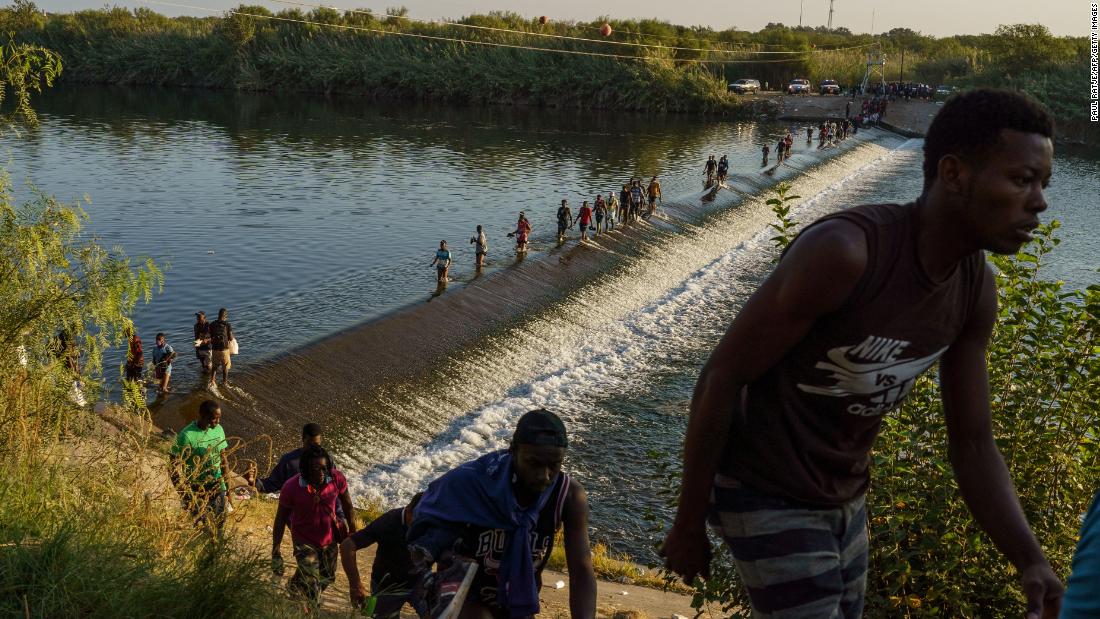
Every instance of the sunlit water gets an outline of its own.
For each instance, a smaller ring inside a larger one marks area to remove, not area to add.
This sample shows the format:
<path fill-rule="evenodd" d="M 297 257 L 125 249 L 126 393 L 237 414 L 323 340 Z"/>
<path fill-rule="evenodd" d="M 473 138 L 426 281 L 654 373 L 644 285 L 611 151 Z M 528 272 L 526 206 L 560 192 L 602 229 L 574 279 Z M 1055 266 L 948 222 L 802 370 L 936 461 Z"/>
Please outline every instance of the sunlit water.
<path fill-rule="evenodd" d="M 480 222 L 490 238 L 489 272 L 503 270 L 513 262 L 508 233 L 520 209 L 533 220 L 535 253 L 549 249 L 557 201 L 566 197 L 574 206 L 635 176 L 660 175 L 667 197 L 698 192 L 705 155 L 729 154 L 733 176 L 758 173 L 760 144 L 774 144 L 783 126 L 680 117 L 561 113 L 522 109 L 468 110 L 381 108 L 363 101 L 199 92 L 81 88 L 53 93 L 42 102 L 42 129 L 8 143 L 13 181 L 28 179 L 66 201 L 89 195 L 90 229 L 106 242 L 169 265 L 165 292 L 135 315 L 139 331 L 147 337 L 161 330 L 186 354 L 193 311 L 228 307 L 244 349 L 237 362 L 240 367 L 427 298 L 435 287 L 429 263 L 439 239 L 448 239 L 456 255 L 451 277 L 460 282 L 472 276 L 473 250 L 466 242 Z M 520 329 L 486 338 L 482 360 L 454 362 L 465 383 L 447 387 L 504 394 L 454 414 L 445 431 L 411 446 L 364 430 L 337 443 L 356 492 L 398 503 L 448 467 L 504 444 L 517 416 L 535 406 L 548 406 L 566 417 L 573 437 L 569 467 L 589 488 L 595 537 L 642 558 L 652 558 L 648 513 L 669 517 L 655 464 L 674 455 L 682 436 L 686 407 L 699 367 L 737 310 L 771 266 L 774 253 L 765 227 L 770 215 L 760 204 L 714 216 L 707 225 L 625 264 L 613 275 L 584 287 L 551 314 L 534 316 Z M 840 208 L 866 202 L 907 201 L 920 193 L 920 142 L 898 140 L 888 147 L 866 146 L 810 170 L 794 184 L 805 199 L 794 215 L 802 222 Z M 1097 281 L 1096 152 L 1059 153 L 1047 217 L 1064 220 L 1061 245 L 1046 272 L 1079 287 Z M 393 405 L 435 415 L 440 395 L 426 393 Z M 187 360 L 179 365 L 183 381 L 194 366 Z"/>

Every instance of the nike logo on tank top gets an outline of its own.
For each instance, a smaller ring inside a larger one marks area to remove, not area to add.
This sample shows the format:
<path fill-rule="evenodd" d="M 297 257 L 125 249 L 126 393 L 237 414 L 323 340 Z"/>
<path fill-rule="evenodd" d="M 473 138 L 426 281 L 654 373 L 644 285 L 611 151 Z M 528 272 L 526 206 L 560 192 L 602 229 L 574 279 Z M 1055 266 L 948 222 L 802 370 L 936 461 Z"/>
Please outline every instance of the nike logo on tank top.
<path fill-rule="evenodd" d="M 826 216 L 813 224 L 840 218 L 861 227 L 867 237 L 868 267 L 846 303 L 834 313 L 818 319 L 808 334 L 762 377 L 744 389 L 719 470 L 762 492 L 813 505 L 839 505 L 864 493 L 869 483 L 870 452 L 880 427 L 882 416 L 901 405 L 920 375 L 934 365 L 960 333 L 978 299 L 985 274 L 985 256 L 978 251 L 962 260 L 945 280 L 936 283 L 925 272 L 917 257 L 918 208 L 916 204 L 859 206 Z"/>

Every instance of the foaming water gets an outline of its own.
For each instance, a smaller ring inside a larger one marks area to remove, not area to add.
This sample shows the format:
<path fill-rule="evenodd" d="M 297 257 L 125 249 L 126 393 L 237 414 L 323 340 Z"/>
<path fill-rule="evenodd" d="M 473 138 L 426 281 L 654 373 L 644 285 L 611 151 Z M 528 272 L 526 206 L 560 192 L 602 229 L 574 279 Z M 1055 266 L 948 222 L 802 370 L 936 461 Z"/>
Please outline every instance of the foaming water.
<path fill-rule="evenodd" d="M 507 331 L 485 338 L 475 358 L 456 360 L 448 378 L 438 382 L 448 387 L 445 394 L 422 393 L 405 404 L 419 411 L 451 411 L 459 401 L 479 402 L 450 420 L 435 437 L 418 445 L 394 445 L 390 436 L 379 442 L 360 437 L 367 444 L 349 451 L 342 461 L 363 467 L 350 478 L 355 493 L 382 499 L 387 504 L 399 504 L 440 473 L 490 450 L 505 447 L 516 419 L 529 409 L 546 407 L 564 416 L 574 441 L 568 465 L 590 489 L 596 535 L 640 557 L 646 557 L 644 510 L 662 511 L 663 505 L 641 471 L 652 468 L 646 452 L 652 449 L 673 453 L 678 449 L 691 383 L 700 363 L 776 256 L 766 226 L 774 217 L 759 196 L 715 217 L 676 240 L 645 247 L 639 257 L 626 261 L 618 272 L 583 287 L 566 300 Z M 839 158 L 808 169 L 796 182 L 804 199 L 794 211 L 804 221 L 836 208 L 854 181 L 862 183 L 892 166 L 901 151 L 867 143 Z M 645 401 L 632 406 L 642 393 Z"/>

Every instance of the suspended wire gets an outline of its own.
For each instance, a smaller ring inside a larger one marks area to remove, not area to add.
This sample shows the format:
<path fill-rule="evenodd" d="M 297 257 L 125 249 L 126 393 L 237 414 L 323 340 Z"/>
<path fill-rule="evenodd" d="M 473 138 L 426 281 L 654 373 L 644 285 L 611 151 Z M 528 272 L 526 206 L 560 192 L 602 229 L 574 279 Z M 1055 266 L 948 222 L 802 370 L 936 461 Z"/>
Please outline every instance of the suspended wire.
<path fill-rule="evenodd" d="M 549 33 L 528 31 L 466 23 L 410 17 L 405 15 L 387 15 L 385 19 L 398 19 L 440 26 L 451 26 L 486 31 L 509 33 L 514 35 L 548 38 L 559 40 L 578 41 L 596 44 L 648 48 L 663 50 L 737 54 L 801 55 L 808 53 L 822 53 L 828 51 L 839 51 L 866 47 L 871 44 L 863 44 L 851 47 L 822 50 L 786 51 L 746 50 L 735 50 L 715 48 L 702 48 L 655 45 L 605 39 L 594 39 Z M 325 8 L 347 13 L 367 15 L 379 19 L 383 18 L 370 11 L 307 3 L 300 0 L 269 0 L 280 4 L 313 8 Z"/>
<path fill-rule="evenodd" d="M 367 32 L 378 34 L 428 40 L 502 48 L 583 56 L 610 58 L 638 61 L 657 60 L 665 60 L 682 63 L 705 64 L 767 64 L 793 62 L 805 60 L 805 57 L 764 60 L 729 60 L 725 59 L 713 60 L 662 58 L 551 48 L 493 42 L 470 39 L 462 39 L 415 33 L 395 31 L 359 26 L 318 22 L 271 15 L 256 14 L 231 10 L 217 9 L 162 0 L 137 0 L 142 3 L 175 7 L 221 14 L 229 14 L 269 20 L 333 28 L 344 30 Z"/>

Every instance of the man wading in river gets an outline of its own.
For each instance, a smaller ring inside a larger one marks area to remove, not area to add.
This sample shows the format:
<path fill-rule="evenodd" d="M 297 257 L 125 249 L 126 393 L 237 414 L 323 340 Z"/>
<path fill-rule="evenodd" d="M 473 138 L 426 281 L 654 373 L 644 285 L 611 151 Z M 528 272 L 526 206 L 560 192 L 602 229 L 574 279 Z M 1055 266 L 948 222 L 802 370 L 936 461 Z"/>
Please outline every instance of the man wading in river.
<path fill-rule="evenodd" d="M 977 90 L 950 99 L 931 124 L 924 146 L 924 191 L 915 204 L 859 206 L 824 217 L 801 233 L 773 272 L 742 309 L 704 367 L 691 404 L 679 510 L 663 549 L 669 567 L 687 580 L 708 574 L 707 518 L 727 542 L 751 598 L 754 615 L 785 618 L 858 617 L 862 616 L 868 553 L 864 496 L 870 480 L 869 455 L 884 414 L 900 405 L 918 376 L 938 361 L 951 460 L 959 488 L 973 516 L 1019 572 L 1029 618 L 1057 617 L 1063 589 L 1029 528 L 1003 460 L 992 438 L 985 352 L 997 313 L 995 282 L 981 250 L 1013 254 L 1025 244 L 1047 206 L 1043 193 L 1051 174 L 1053 124 L 1047 112 L 1031 99 L 1017 93 Z"/>

